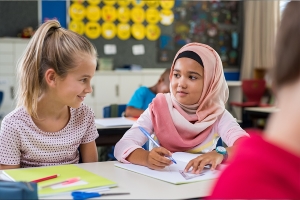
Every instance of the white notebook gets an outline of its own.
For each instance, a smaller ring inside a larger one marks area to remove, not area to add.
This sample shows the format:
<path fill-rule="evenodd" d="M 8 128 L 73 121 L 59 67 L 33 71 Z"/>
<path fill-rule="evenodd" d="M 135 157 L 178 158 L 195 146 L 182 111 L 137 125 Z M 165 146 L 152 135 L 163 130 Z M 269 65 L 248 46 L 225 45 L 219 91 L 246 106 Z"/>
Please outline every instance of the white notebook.
<path fill-rule="evenodd" d="M 182 184 L 200 181 L 212 179 L 216 179 L 220 174 L 220 171 L 218 170 L 211 171 L 210 169 L 204 169 L 199 175 L 195 175 L 190 173 L 182 173 L 182 172 L 189 161 L 194 158 L 200 155 L 201 154 L 194 154 L 182 152 L 177 152 L 172 154 L 172 157 L 176 160 L 177 164 L 173 164 L 167 167 L 166 167 L 162 170 L 153 170 L 143 166 L 131 164 L 117 163 L 116 162 L 115 166 L 131 171 L 145 175 L 154 178 L 167 182 L 174 184 Z M 220 167 L 223 168 L 224 166 Z"/>

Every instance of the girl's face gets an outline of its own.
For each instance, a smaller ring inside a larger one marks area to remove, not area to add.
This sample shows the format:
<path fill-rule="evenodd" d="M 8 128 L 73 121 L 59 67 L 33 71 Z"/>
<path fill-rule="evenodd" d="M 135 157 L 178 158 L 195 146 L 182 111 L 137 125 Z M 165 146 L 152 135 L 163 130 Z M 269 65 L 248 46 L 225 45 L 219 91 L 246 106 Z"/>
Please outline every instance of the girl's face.
<path fill-rule="evenodd" d="M 192 105 L 198 103 L 202 93 L 204 80 L 204 69 L 199 63 L 192 59 L 183 57 L 184 58 L 179 58 L 176 62 L 173 71 L 173 76 L 171 80 L 171 89 L 177 101 L 182 104 L 187 105 Z"/>
<path fill-rule="evenodd" d="M 67 76 L 62 79 L 60 79 L 57 83 L 57 97 L 60 98 L 60 102 L 73 108 L 76 108 L 81 107 L 80 106 L 87 94 L 92 92 L 93 91 L 91 85 L 91 80 L 95 73 L 96 67 L 96 59 L 93 57 L 89 55 L 84 55 L 79 61 L 77 66 L 68 72 Z"/>

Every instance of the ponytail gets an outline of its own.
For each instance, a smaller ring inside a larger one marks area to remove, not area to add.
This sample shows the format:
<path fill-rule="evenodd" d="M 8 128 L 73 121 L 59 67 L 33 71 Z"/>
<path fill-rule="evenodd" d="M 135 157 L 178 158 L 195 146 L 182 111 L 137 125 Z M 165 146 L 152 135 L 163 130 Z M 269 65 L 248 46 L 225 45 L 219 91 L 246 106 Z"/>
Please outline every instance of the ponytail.
<path fill-rule="evenodd" d="M 85 53 L 94 56 L 96 60 L 97 55 L 96 50 L 92 44 L 87 39 L 80 35 L 69 30 L 62 28 L 57 20 L 49 20 L 39 27 L 30 41 L 19 61 L 17 67 L 18 85 L 19 85 L 16 97 L 17 99 L 17 107 L 24 106 L 29 115 L 35 118 L 38 118 L 37 109 L 38 100 L 41 94 L 47 89 L 47 85 L 44 79 L 45 72 L 52 67 L 58 76 L 65 77 L 68 71 L 76 66 L 76 55 Z"/>

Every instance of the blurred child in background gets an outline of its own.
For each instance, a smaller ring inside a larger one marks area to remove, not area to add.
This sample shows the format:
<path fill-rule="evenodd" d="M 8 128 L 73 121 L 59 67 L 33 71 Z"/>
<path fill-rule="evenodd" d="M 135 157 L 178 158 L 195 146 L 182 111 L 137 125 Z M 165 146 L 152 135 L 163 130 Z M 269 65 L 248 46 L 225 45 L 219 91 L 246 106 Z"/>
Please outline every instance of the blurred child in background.
<path fill-rule="evenodd" d="M 138 117 L 147 109 L 149 104 L 150 104 L 157 93 L 169 93 L 169 82 L 170 84 L 169 78 L 170 70 L 168 67 L 163 73 L 160 77 L 156 84 L 153 86 L 148 88 L 148 87 L 143 86 L 137 89 L 131 98 L 128 104 L 127 105 L 125 112 L 125 116 L 128 117 Z"/>

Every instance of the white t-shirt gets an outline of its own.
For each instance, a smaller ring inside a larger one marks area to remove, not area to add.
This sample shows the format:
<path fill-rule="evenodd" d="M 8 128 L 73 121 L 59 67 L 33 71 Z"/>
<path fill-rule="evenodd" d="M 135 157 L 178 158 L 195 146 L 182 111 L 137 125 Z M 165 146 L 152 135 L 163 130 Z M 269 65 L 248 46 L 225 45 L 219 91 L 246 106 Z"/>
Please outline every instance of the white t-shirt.
<path fill-rule="evenodd" d="M 5 117 L 2 122 L 0 133 L 0 163 L 6 165 L 19 165 L 23 168 L 28 167 L 32 167 L 47 166 L 65 164 L 76 164 L 79 160 L 79 155 L 78 148 L 81 144 L 88 143 L 95 140 L 98 136 L 98 133 L 95 124 L 93 111 L 86 105 L 82 104 L 78 109 L 70 108 L 70 120 L 64 128 L 56 132 L 44 132 L 36 126 L 31 117 L 26 111 L 24 107 L 17 108 L 6 116 Z"/>

